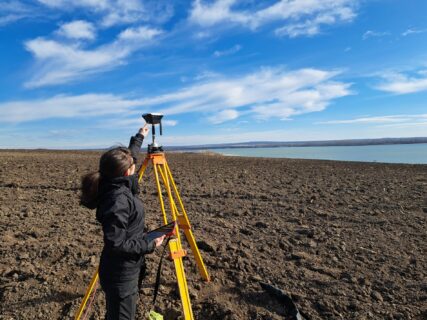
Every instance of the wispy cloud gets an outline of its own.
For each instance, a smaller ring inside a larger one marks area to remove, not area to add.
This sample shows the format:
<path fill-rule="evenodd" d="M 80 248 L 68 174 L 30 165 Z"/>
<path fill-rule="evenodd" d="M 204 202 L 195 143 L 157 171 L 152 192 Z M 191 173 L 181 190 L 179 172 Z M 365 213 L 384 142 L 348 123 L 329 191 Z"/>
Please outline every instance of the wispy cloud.
<path fill-rule="evenodd" d="M 146 22 L 164 21 L 170 18 L 173 13 L 173 8 L 172 4 L 164 1 L 121 0 L 75 0 L 71 1 L 67 0 L 38 0 L 38 2 L 47 8 L 59 12 L 70 12 L 76 10 L 84 10 L 97 20 L 97 23 L 104 27 L 108 27 L 125 24 L 132 24 Z"/>
<path fill-rule="evenodd" d="M 7 1 L 0 1 L 0 27 L 20 20 L 25 19 L 31 18 L 38 17 L 40 13 L 38 12 L 37 8 L 32 5 L 16 0 L 11 0 Z"/>
<path fill-rule="evenodd" d="M 62 36 L 73 39 L 86 39 L 91 40 L 95 39 L 96 35 L 96 30 L 92 23 L 85 21 L 81 20 L 77 20 L 71 22 L 62 24 L 57 33 Z"/>
<path fill-rule="evenodd" d="M 114 115 L 121 114 L 128 111 L 133 107 L 138 106 L 139 102 L 135 100 L 131 100 L 110 94 L 85 94 L 72 96 L 60 95 L 45 99 L 31 100 L 25 100 L 6 102 L 0 103 L 0 112 L 2 115 L 0 122 L 7 123 L 16 123 L 53 118 L 67 118 L 92 117 L 104 115 Z"/>
<path fill-rule="evenodd" d="M 416 123 L 425 122 L 427 119 L 427 114 L 418 114 L 414 115 L 397 115 L 377 116 L 356 118 L 352 119 L 340 120 L 333 120 L 329 121 L 319 122 L 316 124 L 399 124 L 406 123 L 404 124 L 412 123 Z"/>
<path fill-rule="evenodd" d="M 288 0 L 281 0 L 262 8 L 257 4 L 251 7 L 246 4 L 244 7 L 239 5 L 238 0 L 218 0 L 208 3 L 201 0 L 195 0 L 190 15 L 190 21 L 203 27 L 210 27 L 221 24 L 236 25 L 243 26 L 255 30 L 262 26 L 274 23 L 279 23 L 283 25 L 275 29 L 275 33 L 280 36 L 287 36 L 291 37 L 304 36 L 311 36 L 320 33 L 322 26 L 352 21 L 356 16 L 357 0 L 326 0 L 322 1 Z"/>
<path fill-rule="evenodd" d="M 315 69 L 302 69 L 294 71 L 287 71 L 280 68 L 265 68 L 260 71 L 234 78 L 218 78 L 188 87 L 171 93 L 142 100 L 143 105 L 158 106 L 164 114 L 176 114 L 194 112 L 212 113 L 212 120 L 217 123 L 236 118 L 241 111 L 261 119 L 275 118 L 286 119 L 293 115 L 324 110 L 334 99 L 352 94 L 349 89 L 350 85 L 345 83 L 334 81 L 333 78 L 339 73 L 335 71 L 327 71 Z"/>
<path fill-rule="evenodd" d="M 213 115 L 208 118 L 209 121 L 214 124 L 219 124 L 228 121 L 233 120 L 239 117 L 239 112 L 233 109 L 229 109 L 227 110 L 223 110 Z"/>
<path fill-rule="evenodd" d="M 370 38 L 379 38 L 391 35 L 389 32 L 381 32 L 369 30 L 365 32 L 362 37 L 363 40 L 366 40 Z"/>
<path fill-rule="evenodd" d="M 58 40 L 48 39 L 41 37 L 25 42 L 26 49 L 33 54 L 36 61 L 35 67 L 33 71 L 34 75 L 24 86 L 31 88 L 68 83 L 92 74 L 107 71 L 125 63 L 124 59 L 130 56 L 134 52 L 147 45 L 149 41 L 162 33 L 162 31 L 144 26 L 134 28 L 129 28 L 121 32 L 113 42 L 99 46 L 93 49 L 86 49 L 85 44 L 78 41 L 72 42 L 62 42 Z M 77 36 L 75 29 L 73 35 Z M 86 36 L 90 35 L 86 32 Z M 63 30 L 61 26 L 60 31 Z"/>
<path fill-rule="evenodd" d="M 426 33 L 427 31 L 427 29 L 420 29 L 414 28 L 410 28 L 408 29 L 402 33 L 402 36 L 406 36 L 405 37 L 410 35 L 417 34 Z"/>
<path fill-rule="evenodd" d="M 139 117 L 127 118 L 123 118 L 115 117 L 114 119 L 106 120 L 102 121 L 97 127 L 104 128 L 112 128 L 110 127 L 119 128 L 137 128 L 143 126 L 145 122 L 143 118 L 140 115 Z M 167 119 L 166 120 L 162 120 L 162 126 L 173 127 L 177 125 L 179 121 L 175 120 Z M 140 110 L 138 113 L 142 113 Z"/>
<path fill-rule="evenodd" d="M 208 71 L 204 71 L 196 75 L 193 80 L 198 81 L 209 79 L 211 79 L 216 78 L 221 76 L 220 74 L 212 71 L 206 70 Z"/>
<path fill-rule="evenodd" d="M 234 45 L 234 46 L 228 49 L 224 50 L 218 50 L 213 53 L 213 56 L 218 58 L 221 57 L 231 55 L 236 53 L 240 51 L 242 47 L 240 46 L 242 45 Z"/>
<path fill-rule="evenodd" d="M 351 94 L 349 84 L 332 80 L 339 72 L 314 69 L 303 69 L 291 71 L 287 71 L 281 68 L 265 68 L 256 72 L 232 78 L 219 76 L 167 94 L 148 97 L 130 98 L 109 94 L 89 94 L 72 96 L 66 95 L 61 95 L 45 99 L 25 101 L 15 101 L 0 103 L 1 122 L 21 122 L 39 120 L 51 118 L 66 118 L 93 117 L 101 115 L 114 115 L 126 113 L 139 113 L 146 107 L 169 116 L 188 113 L 196 115 L 201 115 L 210 122 L 216 124 L 236 119 L 243 115 L 254 117 L 260 119 L 276 118 L 285 120 L 292 116 L 311 112 L 322 111 L 335 99 Z M 124 123 L 131 120 L 123 119 Z"/>
<path fill-rule="evenodd" d="M 417 129 L 415 128 L 421 129 L 419 128 L 427 129 L 427 121 L 425 117 L 424 120 L 425 121 L 415 120 L 412 122 L 399 123 L 391 124 L 385 124 L 380 127 L 388 128 L 401 129 L 408 128 L 406 129 L 413 128 Z M 417 133 L 417 136 L 420 136 L 421 132 Z"/>
<path fill-rule="evenodd" d="M 427 70 L 420 70 L 411 76 L 406 74 L 393 72 L 389 72 L 382 75 L 383 83 L 382 83 L 376 87 L 379 90 L 388 92 L 396 94 L 405 94 L 414 93 L 427 90 Z"/>

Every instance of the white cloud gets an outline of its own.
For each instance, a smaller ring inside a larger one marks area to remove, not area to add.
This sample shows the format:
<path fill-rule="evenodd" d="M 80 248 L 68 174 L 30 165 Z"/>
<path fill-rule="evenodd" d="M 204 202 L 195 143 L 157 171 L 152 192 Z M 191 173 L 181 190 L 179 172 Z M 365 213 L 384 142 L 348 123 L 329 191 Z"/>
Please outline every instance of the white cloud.
<path fill-rule="evenodd" d="M 382 76 L 383 80 L 384 80 L 382 84 L 378 85 L 376 88 L 383 91 L 390 92 L 396 94 L 405 94 L 419 92 L 427 90 L 427 70 L 421 70 L 417 72 L 416 76 L 410 76 L 400 73 L 387 73 Z"/>
<path fill-rule="evenodd" d="M 141 127 L 145 124 L 145 120 L 142 118 L 140 114 L 144 113 L 140 110 L 138 112 L 139 116 L 138 116 L 131 118 L 116 118 L 109 120 L 102 121 L 102 123 L 98 125 L 98 127 L 107 128 L 112 128 L 110 127 L 119 128 L 135 128 Z M 166 119 L 168 120 L 162 120 L 162 126 L 171 127 L 177 126 L 178 122 L 177 120 Z M 135 101 L 131 103 L 138 104 L 138 103 L 139 102 Z"/>
<path fill-rule="evenodd" d="M 33 77 L 24 85 L 30 88 L 68 83 L 92 74 L 109 70 L 125 63 L 124 59 L 147 44 L 148 41 L 162 33 L 157 29 L 152 29 L 145 27 L 129 28 L 122 32 L 116 40 L 110 43 L 102 45 L 94 49 L 89 50 L 84 48 L 82 43 L 78 42 L 74 43 L 64 43 L 59 41 L 42 38 L 38 38 L 25 42 L 26 49 L 32 53 L 36 60 L 36 64 Z"/>
<path fill-rule="evenodd" d="M 33 121 L 52 118 L 66 118 L 91 117 L 103 115 L 120 114 L 128 111 L 133 107 L 138 106 L 138 101 L 134 100 L 130 100 L 117 96 L 109 94 L 86 94 L 74 96 L 59 95 L 51 98 L 28 101 L 13 101 L 0 103 L 0 114 L 1 112 L 0 122 L 9 123 L 17 123 L 29 121 Z"/>
<path fill-rule="evenodd" d="M 204 71 L 198 74 L 194 77 L 194 80 L 198 81 L 203 80 L 215 78 L 220 77 L 220 74 L 217 73 L 212 71 L 206 70 L 208 71 Z"/>
<path fill-rule="evenodd" d="M 228 110 L 223 110 L 208 118 L 209 121 L 214 124 L 218 124 L 231 120 L 238 118 L 239 114 L 236 110 L 230 109 L 226 109 Z"/>
<path fill-rule="evenodd" d="M 370 30 L 368 30 L 363 34 L 362 39 L 365 40 L 369 38 L 374 38 L 374 37 L 378 38 L 381 37 L 388 36 L 391 34 L 388 32 L 378 32 Z"/>
<path fill-rule="evenodd" d="M 157 22 L 164 21 L 171 17 L 173 10 L 172 4 L 167 2 L 157 1 L 127 0 L 42 0 L 38 0 L 38 2 L 51 9 L 61 11 L 84 10 L 88 11 L 92 16 L 96 16 L 100 18 L 100 24 L 105 27 L 109 27 L 122 24 L 131 24 L 150 21 Z"/>
<path fill-rule="evenodd" d="M 77 20 L 61 25 L 61 26 L 57 32 L 59 34 L 65 37 L 73 39 L 85 39 L 92 40 L 96 37 L 94 25 L 86 21 L 81 20 Z"/>
<path fill-rule="evenodd" d="M 385 124 L 380 127 L 399 129 L 418 128 L 420 128 L 427 129 L 427 121 L 424 121 L 414 120 L 414 122 L 410 122 L 391 124 Z M 418 132 L 416 136 L 420 136 L 421 132 Z M 426 118 L 423 119 L 426 120 Z"/>
<path fill-rule="evenodd" d="M 38 17 L 40 14 L 37 9 L 30 5 L 17 0 L 11 0 L 7 1 L 0 1 L 0 27 L 9 24 L 23 19 L 30 18 Z"/>
<path fill-rule="evenodd" d="M 280 23 L 283 25 L 275 29 L 275 33 L 280 36 L 285 36 L 294 37 L 306 35 L 314 35 L 320 33 L 321 25 L 332 25 L 338 23 L 352 21 L 356 15 L 355 9 L 358 3 L 358 0 L 325 0 L 321 1 L 305 0 L 281 0 L 259 10 L 259 5 L 253 8 L 240 8 L 237 0 L 218 0 L 209 3 L 199 0 L 195 0 L 190 15 L 190 21 L 204 27 L 210 27 L 221 24 L 222 25 L 227 24 L 244 26 L 254 30 L 264 25 L 275 23 Z"/>
<path fill-rule="evenodd" d="M 311 112 L 320 111 L 326 108 L 332 100 L 351 94 L 348 84 L 331 80 L 339 73 L 332 71 L 326 71 L 314 69 L 302 69 L 294 71 L 286 71 L 280 68 L 267 68 L 258 72 L 235 78 L 216 78 L 201 84 L 197 84 L 168 94 L 141 100 L 142 105 L 161 107 L 161 112 L 169 115 L 192 112 L 212 113 L 218 123 L 224 110 L 231 110 L 242 109 L 256 117 L 264 119 L 272 118 L 287 119 L 291 116 Z M 229 112 L 229 116 L 236 115 Z"/>
<path fill-rule="evenodd" d="M 222 51 L 218 50 L 213 53 L 213 56 L 219 58 L 219 57 L 231 55 L 236 53 L 240 51 L 242 47 L 240 46 L 242 45 L 234 45 L 234 46 L 228 49 Z"/>
<path fill-rule="evenodd" d="M 118 40 L 129 41 L 146 41 L 151 39 L 162 33 L 161 31 L 157 29 L 153 29 L 145 26 L 141 26 L 137 28 L 129 28 L 120 33 L 118 37 L 120 39 Z"/>
<path fill-rule="evenodd" d="M 176 120 L 163 120 L 162 123 L 163 124 L 166 126 L 170 126 L 172 127 L 177 125 L 178 123 L 178 121 Z"/>
<path fill-rule="evenodd" d="M 132 114 L 141 113 L 143 109 L 149 108 L 169 116 L 188 113 L 201 114 L 211 122 L 218 123 L 235 119 L 242 115 L 247 115 L 262 119 L 275 118 L 286 120 L 295 115 L 324 110 L 334 99 L 351 94 L 348 84 L 332 80 L 338 73 L 334 71 L 328 71 L 313 69 L 303 69 L 292 71 L 287 71 L 280 68 L 265 68 L 260 71 L 234 78 L 216 77 L 170 93 L 162 95 L 130 99 L 110 94 L 89 94 L 73 96 L 62 95 L 50 98 L 31 101 L 16 101 L 0 103 L 1 122 L 21 122 L 39 120 L 51 118 L 63 118 L 88 117 L 112 114 Z M 39 52 L 40 56 L 50 56 L 52 49 L 47 47 L 43 52 Z M 127 123 L 132 120 L 121 119 Z M 174 121 L 167 124 L 174 125 Z"/>
<path fill-rule="evenodd" d="M 408 29 L 402 33 L 402 36 L 406 36 L 415 34 L 419 34 L 427 32 L 427 29 L 422 29 L 410 28 Z"/>
<path fill-rule="evenodd" d="M 392 124 L 397 123 L 401 124 L 402 123 L 417 123 L 420 121 L 427 121 L 427 114 L 417 114 L 415 115 L 390 115 L 384 116 L 364 117 L 352 119 L 342 120 L 334 120 L 330 121 L 320 122 L 317 124 Z"/>

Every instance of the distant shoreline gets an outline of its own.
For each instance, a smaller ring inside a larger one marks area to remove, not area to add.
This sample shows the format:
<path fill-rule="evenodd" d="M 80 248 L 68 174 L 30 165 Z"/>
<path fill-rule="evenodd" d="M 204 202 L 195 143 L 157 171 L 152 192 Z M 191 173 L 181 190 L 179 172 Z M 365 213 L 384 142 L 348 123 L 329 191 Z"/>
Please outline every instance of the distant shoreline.
<path fill-rule="evenodd" d="M 335 140 L 303 141 L 289 141 L 285 142 L 275 141 L 261 141 L 236 143 L 216 144 L 195 145 L 185 146 L 164 146 L 164 151 L 193 151 L 219 149 L 250 148 L 269 148 L 292 147 L 314 147 L 347 146 L 358 146 L 381 145 L 415 144 L 427 144 L 427 137 L 411 137 L 409 138 L 391 138 L 369 139 L 357 139 Z M 5 151 L 45 150 L 76 151 L 102 151 L 110 148 L 111 147 L 87 148 L 80 148 L 76 147 L 64 148 L 42 148 L 38 147 L 34 148 L 4 148 L 0 146 L 0 151 L 4 150 Z M 149 143 L 151 142 L 150 137 L 149 137 L 144 140 Z"/>

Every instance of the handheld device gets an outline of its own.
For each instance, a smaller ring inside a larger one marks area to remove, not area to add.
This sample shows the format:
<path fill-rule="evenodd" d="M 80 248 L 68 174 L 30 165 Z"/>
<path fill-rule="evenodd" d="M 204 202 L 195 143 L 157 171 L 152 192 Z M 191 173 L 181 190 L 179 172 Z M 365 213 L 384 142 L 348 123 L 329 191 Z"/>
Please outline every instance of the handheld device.
<path fill-rule="evenodd" d="M 176 222 L 177 221 L 172 221 L 174 222 L 169 223 L 151 231 L 147 232 L 145 235 L 145 239 L 150 242 L 156 239 L 157 238 L 161 237 L 164 235 L 167 237 L 173 235 L 175 230 Z"/>

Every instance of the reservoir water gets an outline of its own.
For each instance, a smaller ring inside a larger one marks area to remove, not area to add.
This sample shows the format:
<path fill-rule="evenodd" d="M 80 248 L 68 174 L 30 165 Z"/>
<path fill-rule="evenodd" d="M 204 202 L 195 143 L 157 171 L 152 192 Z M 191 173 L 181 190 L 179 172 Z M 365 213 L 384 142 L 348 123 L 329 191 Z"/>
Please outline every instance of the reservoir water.
<path fill-rule="evenodd" d="M 371 162 L 394 163 L 427 164 L 427 144 L 394 144 L 390 145 L 347 146 L 333 146 L 311 147 L 286 147 L 264 148 L 235 148 L 213 149 L 210 151 L 226 155 L 252 157 L 285 158 L 310 159 L 336 160 L 343 161 L 354 161 Z"/>

